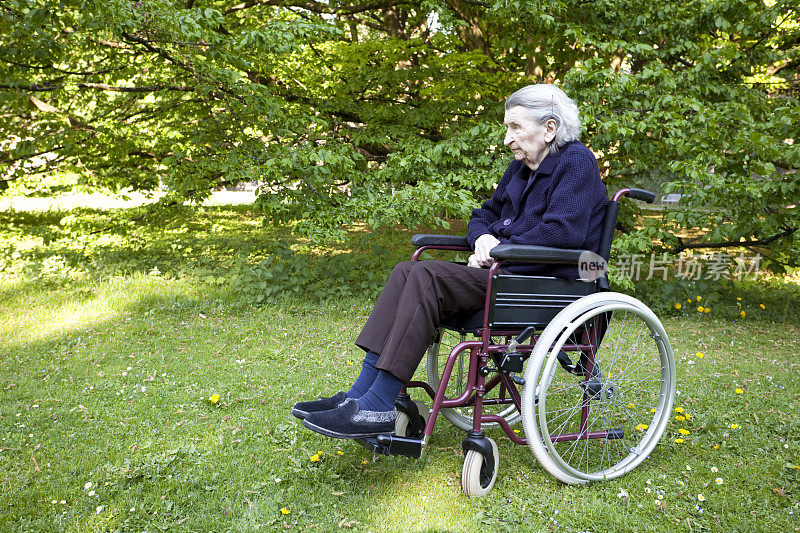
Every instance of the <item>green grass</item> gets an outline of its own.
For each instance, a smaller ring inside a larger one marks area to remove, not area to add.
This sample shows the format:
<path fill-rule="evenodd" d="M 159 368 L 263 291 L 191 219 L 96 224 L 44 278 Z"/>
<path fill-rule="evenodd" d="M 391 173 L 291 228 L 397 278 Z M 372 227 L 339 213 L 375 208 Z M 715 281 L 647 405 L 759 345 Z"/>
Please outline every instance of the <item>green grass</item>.
<path fill-rule="evenodd" d="M 3 236 L 21 255 L 8 261 L 0 289 L 0 529 L 12 531 L 250 531 L 255 530 L 350 531 L 631 531 L 641 530 L 796 531 L 800 525 L 800 375 L 798 322 L 770 312 L 781 298 L 764 292 L 767 309 L 737 321 L 734 303 L 728 317 L 677 312 L 662 317 L 675 351 L 679 374 L 677 405 L 692 417 L 684 422 L 673 419 L 659 447 L 637 470 L 619 480 L 582 487 L 562 486 L 536 464 L 531 452 L 491 430 L 500 447 L 500 473 L 494 490 L 484 499 L 467 499 L 460 491 L 462 433 L 440 418 L 425 459 L 374 456 L 355 443 L 325 438 L 304 429 L 288 412 L 293 402 L 346 388 L 358 374 L 361 352 L 352 344 L 370 309 L 371 299 L 283 298 L 260 307 L 242 300 L 236 286 L 204 281 L 209 272 L 223 273 L 239 253 L 255 257 L 277 232 L 252 223 L 258 219 L 244 208 L 203 210 L 191 220 L 129 226 L 135 250 L 122 239 L 104 249 L 87 232 L 108 223 L 109 214 L 93 213 L 97 221 L 76 235 L 57 226 L 64 214 L 21 215 L 7 213 Z M 408 255 L 407 234 L 359 235 L 354 242 L 373 241 L 401 256 Z M 165 265 L 181 260 L 205 261 L 201 275 L 166 273 Z M 172 257 L 173 245 L 184 247 L 195 241 L 200 253 Z M 91 266 L 99 258 L 122 267 L 113 272 Z M 212 217 L 218 231 L 200 231 Z M 690 432 L 679 445 L 680 427 Z M 214 393 L 221 397 L 216 405 L 207 400 Z M 51 258 L 74 254 L 58 264 Z"/>

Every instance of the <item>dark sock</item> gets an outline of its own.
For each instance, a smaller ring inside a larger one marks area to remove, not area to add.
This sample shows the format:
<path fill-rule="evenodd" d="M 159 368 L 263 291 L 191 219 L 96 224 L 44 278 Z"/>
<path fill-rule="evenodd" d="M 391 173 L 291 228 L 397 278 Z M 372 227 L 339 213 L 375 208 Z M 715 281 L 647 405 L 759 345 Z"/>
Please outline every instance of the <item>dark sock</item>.
<path fill-rule="evenodd" d="M 379 371 L 375 366 L 379 357 L 378 353 L 368 351 L 365 356 L 362 365 L 362 369 L 356 381 L 346 393 L 347 397 L 357 399 L 364 395 L 373 383 Z"/>
<path fill-rule="evenodd" d="M 357 400 L 361 410 L 374 411 L 391 411 L 395 409 L 394 404 L 401 390 L 405 384 L 404 382 L 387 371 L 379 370 L 377 376 L 367 392 Z"/>

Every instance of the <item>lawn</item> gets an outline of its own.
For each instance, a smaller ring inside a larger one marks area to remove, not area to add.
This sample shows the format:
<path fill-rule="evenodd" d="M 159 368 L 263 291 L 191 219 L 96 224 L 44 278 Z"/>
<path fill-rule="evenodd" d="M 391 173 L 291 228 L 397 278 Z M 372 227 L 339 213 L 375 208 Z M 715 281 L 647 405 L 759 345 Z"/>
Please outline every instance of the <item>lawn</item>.
<path fill-rule="evenodd" d="M 250 531 L 255 530 L 350 531 L 660 531 L 667 530 L 800 531 L 800 361 L 800 327 L 796 318 L 779 311 L 783 293 L 751 292 L 740 302 L 730 293 L 729 313 L 698 314 L 685 308 L 662 317 L 675 351 L 679 375 L 675 414 L 660 445 L 640 467 L 622 479 L 580 487 L 562 486 L 536 464 L 531 451 L 490 430 L 500 448 L 500 473 L 494 490 L 484 499 L 469 499 L 461 494 L 462 433 L 441 417 L 424 459 L 374 456 L 353 442 L 329 439 L 305 430 L 288 412 L 293 402 L 346 388 L 358 373 L 361 353 L 352 343 L 368 313 L 375 283 L 334 298 L 312 294 L 275 295 L 256 303 L 257 285 L 245 265 L 285 261 L 291 252 L 272 253 L 275 241 L 285 238 L 308 274 L 273 267 L 272 275 L 298 276 L 303 287 L 324 287 L 326 267 L 353 286 L 359 272 L 344 271 L 359 263 L 385 277 L 392 262 L 409 254 L 408 232 L 354 230 L 351 240 L 326 254 L 267 226 L 245 207 L 217 207 L 130 221 L 140 213 L 95 211 L 3 212 L 2 242 L 6 251 L 0 298 L 0 529 L 12 531 Z M 737 316 L 737 303 L 748 308 L 746 319 Z"/>

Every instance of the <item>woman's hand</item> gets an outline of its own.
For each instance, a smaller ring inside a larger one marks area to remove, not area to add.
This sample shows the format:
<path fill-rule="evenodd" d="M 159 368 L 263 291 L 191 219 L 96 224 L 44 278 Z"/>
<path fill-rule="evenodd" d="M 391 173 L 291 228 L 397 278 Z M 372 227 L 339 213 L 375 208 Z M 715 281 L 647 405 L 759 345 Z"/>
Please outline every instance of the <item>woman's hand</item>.
<path fill-rule="evenodd" d="M 489 267 L 493 260 L 489 254 L 490 250 L 499 244 L 500 242 L 497 238 L 492 235 L 487 233 L 480 236 L 475 242 L 475 253 L 470 258 L 468 262 L 468 266 L 483 267 Z"/>

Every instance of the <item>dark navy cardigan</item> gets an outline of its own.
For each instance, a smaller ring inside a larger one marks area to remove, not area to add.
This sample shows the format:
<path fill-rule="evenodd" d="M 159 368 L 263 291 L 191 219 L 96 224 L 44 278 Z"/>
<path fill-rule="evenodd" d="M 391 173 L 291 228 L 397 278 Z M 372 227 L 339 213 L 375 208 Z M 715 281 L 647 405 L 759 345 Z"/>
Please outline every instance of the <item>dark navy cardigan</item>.
<path fill-rule="evenodd" d="M 601 228 L 607 201 L 606 189 L 601 180 L 595 155 L 578 140 L 563 146 L 557 155 L 548 154 L 534 173 L 521 161 L 513 161 L 504 174 L 491 198 L 478 209 L 473 210 L 467 233 L 468 243 L 474 249 L 476 239 L 487 232 L 498 238 L 501 244 L 521 244 L 598 251 Z M 556 265 L 509 265 L 503 269 L 517 273 L 553 276 L 573 280 L 577 278 L 577 267 Z"/>

